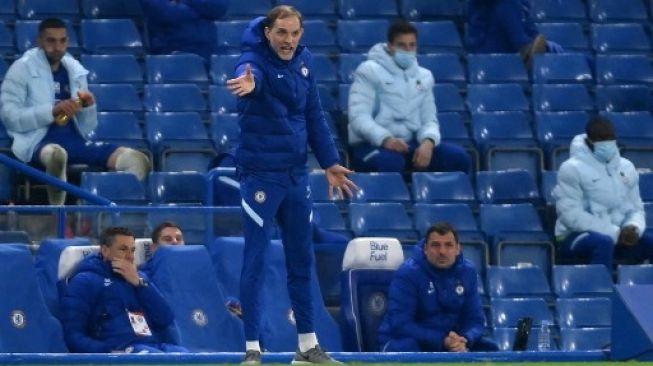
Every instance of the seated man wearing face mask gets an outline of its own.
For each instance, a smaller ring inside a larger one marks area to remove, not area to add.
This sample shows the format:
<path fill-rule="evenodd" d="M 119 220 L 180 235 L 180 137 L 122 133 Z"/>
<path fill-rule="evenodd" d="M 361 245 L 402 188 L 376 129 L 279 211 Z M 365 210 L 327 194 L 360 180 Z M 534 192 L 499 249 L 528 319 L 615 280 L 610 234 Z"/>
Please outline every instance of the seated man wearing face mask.
<path fill-rule="evenodd" d="M 599 116 L 591 119 L 586 126 L 586 133 L 578 135 L 573 139 L 570 149 L 570 158 L 563 163 L 559 169 L 557 186 L 553 190 L 558 218 L 555 227 L 556 238 L 560 246 L 560 253 L 563 257 L 580 258 L 588 258 L 591 263 L 603 264 L 612 270 L 613 258 L 622 259 L 629 263 L 636 263 L 646 259 L 653 260 L 653 235 L 646 233 L 645 214 L 639 191 L 639 175 L 632 162 L 620 156 L 614 127 L 608 119 Z"/>
<path fill-rule="evenodd" d="M 457 171 L 470 172 L 471 159 L 463 148 L 454 144 L 442 143 L 433 91 L 434 80 L 431 72 L 419 66 L 416 59 L 417 43 L 417 29 L 410 23 L 404 20 L 398 20 L 391 25 L 387 33 L 387 43 L 378 43 L 370 49 L 367 60 L 356 69 L 350 91 L 348 106 L 349 126 L 349 139 L 353 168 L 359 171 L 401 172 L 414 170 L 437 171 Z"/>

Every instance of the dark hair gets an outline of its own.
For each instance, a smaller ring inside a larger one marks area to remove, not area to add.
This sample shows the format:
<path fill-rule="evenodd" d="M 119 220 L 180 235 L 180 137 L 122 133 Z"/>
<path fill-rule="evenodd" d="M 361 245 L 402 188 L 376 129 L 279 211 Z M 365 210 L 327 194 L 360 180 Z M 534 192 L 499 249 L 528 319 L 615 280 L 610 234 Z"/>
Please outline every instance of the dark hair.
<path fill-rule="evenodd" d="M 452 225 L 447 222 L 438 222 L 429 227 L 426 233 L 425 241 L 428 243 L 428 240 L 431 234 L 434 232 L 440 235 L 444 235 L 450 232 L 453 234 L 456 243 L 459 243 L 459 239 L 458 234 L 456 230 Z"/>
<path fill-rule="evenodd" d="M 288 5 L 278 5 L 271 9 L 266 15 L 265 25 L 269 28 L 273 27 L 276 20 L 290 17 L 295 16 L 299 19 L 300 25 L 303 29 L 303 17 L 301 13 L 295 7 Z"/>
<path fill-rule="evenodd" d="M 134 233 L 130 229 L 123 227 L 107 227 L 101 234 L 99 240 L 100 245 L 108 247 L 111 247 L 113 243 L 116 236 L 118 235 L 129 236 L 135 238 Z"/>
<path fill-rule="evenodd" d="M 593 141 L 597 141 L 606 140 L 606 137 L 614 137 L 616 140 L 616 132 L 612 123 L 609 119 L 603 116 L 598 115 L 591 118 L 586 125 L 585 130 L 586 134 L 589 139 Z"/>
<path fill-rule="evenodd" d="M 404 34 L 413 34 L 418 35 L 418 32 L 415 26 L 411 23 L 403 19 L 395 20 L 388 29 L 387 34 L 387 43 L 393 43 L 394 39 L 398 36 Z"/>
<path fill-rule="evenodd" d="M 43 32 L 47 29 L 56 28 L 66 28 L 66 25 L 64 21 L 58 18 L 48 18 L 43 20 L 39 23 L 38 30 L 39 36 L 41 36 Z"/>
<path fill-rule="evenodd" d="M 158 225 L 153 231 L 151 235 L 151 237 L 152 243 L 156 244 L 159 240 L 162 231 L 166 228 L 175 228 L 181 230 L 180 226 L 177 224 L 171 221 L 165 221 Z"/>

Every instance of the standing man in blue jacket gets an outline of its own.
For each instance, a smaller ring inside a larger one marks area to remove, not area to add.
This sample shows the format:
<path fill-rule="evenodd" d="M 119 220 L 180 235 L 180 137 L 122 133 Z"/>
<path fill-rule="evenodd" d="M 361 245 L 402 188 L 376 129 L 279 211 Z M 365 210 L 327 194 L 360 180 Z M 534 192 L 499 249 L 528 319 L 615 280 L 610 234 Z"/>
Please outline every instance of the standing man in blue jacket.
<path fill-rule="evenodd" d="M 93 353 L 121 352 L 134 353 L 186 352 L 186 348 L 174 344 L 166 343 L 165 335 L 174 321 L 173 312 L 154 284 L 150 282 L 144 273 L 137 271 L 134 261 L 135 243 L 134 235 L 128 228 L 110 227 L 103 232 L 100 238 L 100 253 L 90 255 L 81 262 L 71 278 L 61 299 L 62 319 L 67 345 L 72 352 Z"/>
<path fill-rule="evenodd" d="M 214 22 L 220 19 L 225 15 L 229 5 L 229 0 L 140 0 L 147 23 L 149 39 L 150 52 L 154 54 L 171 54 L 176 52 L 193 53 L 202 56 L 208 63 L 212 54 L 218 53 L 218 47 L 217 34 Z"/>
<path fill-rule="evenodd" d="M 325 119 L 316 85 L 312 56 L 308 49 L 299 43 L 304 30 L 302 15 L 292 6 L 281 5 L 270 10 L 266 17 L 255 18 L 243 33 L 243 51 L 236 68 L 236 78 L 227 81 L 228 88 L 238 97 L 239 120 L 242 137 L 236 151 L 236 162 L 240 177 L 241 204 L 243 213 L 245 244 L 241 281 L 241 298 L 246 341 L 245 363 L 256 364 L 261 362 L 260 331 L 260 296 L 265 263 L 265 255 L 276 220 L 281 228 L 288 275 L 288 289 L 295 316 L 298 334 L 298 349 L 293 362 L 315 363 L 334 362 L 319 346 L 313 322 L 314 308 L 310 294 L 312 270 L 314 259 L 311 237 L 312 206 L 311 193 L 308 182 L 307 154 L 310 145 L 326 175 L 330 188 L 330 194 L 350 194 L 357 186 L 346 176 L 352 172 L 339 164 L 339 156 Z"/>
<path fill-rule="evenodd" d="M 598 116 L 591 119 L 586 126 L 586 133 L 578 135 L 571 141 L 570 158 L 561 165 L 558 173 L 557 184 L 553 191 L 558 217 L 555 227 L 556 240 L 560 245 L 560 255 L 579 260 L 589 259 L 590 263 L 603 264 L 611 271 L 613 267 L 613 258 L 618 257 L 635 264 L 645 259 L 653 261 L 653 235 L 646 232 L 645 213 L 639 190 L 639 175 L 632 162 L 620 156 L 615 129 L 611 122 L 605 117 Z"/>
<path fill-rule="evenodd" d="M 348 110 L 349 122 L 349 140 L 353 168 L 361 171 L 384 172 L 403 172 L 407 170 L 446 171 L 461 171 L 469 174 L 471 167 L 471 158 L 463 148 L 454 144 L 442 142 L 433 91 L 434 79 L 430 71 L 418 65 L 416 56 L 417 48 L 417 29 L 410 23 L 404 20 L 399 20 L 392 24 L 387 31 L 387 43 L 378 43 L 370 49 L 367 60 L 356 69 L 353 82 L 350 89 Z"/>
<path fill-rule="evenodd" d="M 398 269 L 390 286 L 388 309 L 379 331 L 378 339 L 380 349 L 385 352 L 443 352 L 495 351 L 499 348 L 494 342 L 482 338 L 484 331 L 484 316 L 478 291 L 478 274 L 472 263 L 463 258 L 461 248 L 456 230 L 449 223 L 436 223 L 428 229 L 423 246 Z"/>

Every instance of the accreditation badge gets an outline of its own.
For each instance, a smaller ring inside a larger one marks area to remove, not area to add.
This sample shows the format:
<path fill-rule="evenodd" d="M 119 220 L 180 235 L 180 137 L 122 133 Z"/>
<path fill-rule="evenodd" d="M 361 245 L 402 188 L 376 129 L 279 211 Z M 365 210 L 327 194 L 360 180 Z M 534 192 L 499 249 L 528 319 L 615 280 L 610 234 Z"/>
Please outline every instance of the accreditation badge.
<path fill-rule="evenodd" d="M 144 315 L 144 313 L 140 312 L 133 312 L 127 310 L 127 312 L 130 322 L 135 334 L 139 336 L 152 336 L 152 333 Z"/>

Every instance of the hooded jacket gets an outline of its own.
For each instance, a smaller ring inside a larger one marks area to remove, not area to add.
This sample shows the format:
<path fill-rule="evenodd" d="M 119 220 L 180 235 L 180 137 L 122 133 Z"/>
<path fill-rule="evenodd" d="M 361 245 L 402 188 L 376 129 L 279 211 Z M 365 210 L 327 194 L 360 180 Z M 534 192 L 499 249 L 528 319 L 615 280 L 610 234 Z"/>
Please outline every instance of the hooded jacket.
<path fill-rule="evenodd" d="M 381 146 L 384 140 L 389 137 L 401 138 L 408 142 L 415 141 L 419 143 L 429 137 L 437 146 L 441 140 L 433 91 L 434 79 L 430 71 L 414 63 L 405 70 L 400 68 L 389 53 L 385 43 L 379 43 L 372 47 L 368 54 L 368 59 L 355 70 L 353 82 L 350 89 L 348 106 L 349 124 L 349 144 L 367 143 L 373 146 Z"/>
<path fill-rule="evenodd" d="M 45 136 L 51 123 L 54 119 L 52 112 L 55 102 L 55 87 L 50 66 L 45 54 L 41 48 L 33 48 L 28 50 L 17 60 L 11 65 L 6 74 L 0 90 L 0 115 L 9 135 L 13 138 L 12 151 L 22 162 L 30 162 L 36 146 Z M 87 77 L 88 71 L 68 53 L 61 59 L 61 65 L 66 68 L 69 76 L 71 95 L 75 99 L 79 90 L 88 90 Z M 76 128 L 84 138 L 97 127 L 97 110 L 95 104 L 84 108 L 73 118 Z"/>
<path fill-rule="evenodd" d="M 467 20 L 465 38 L 467 51 L 471 53 L 516 53 L 524 46 L 530 43 L 539 33 L 532 17 L 530 0 L 469 0 L 467 8 Z"/>
<path fill-rule="evenodd" d="M 287 61 L 281 59 L 270 47 L 264 35 L 265 17 L 259 17 L 252 21 L 243 33 L 243 52 L 238 62 L 236 75 L 243 75 L 247 64 L 251 65 L 255 80 L 255 88 L 250 94 L 238 98 L 239 121 L 241 132 L 241 140 L 236 150 L 236 162 L 242 171 L 275 172 L 288 172 L 292 174 L 305 174 L 309 144 L 321 167 L 325 169 L 339 162 L 339 157 L 322 109 L 315 79 L 312 55 L 306 47 L 299 45 L 292 59 Z"/>
<path fill-rule="evenodd" d="M 630 225 L 637 227 L 641 236 L 646 228 L 644 208 L 639 191 L 639 176 L 632 162 L 620 156 L 618 152 L 609 162 L 605 163 L 598 160 L 585 142 L 586 134 L 576 136 L 571 142 L 570 153 L 570 158 L 560 166 L 557 184 L 553 191 L 558 217 L 555 227 L 555 236 L 564 237 L 570 233 L 575 232 L 591 231 L 610 236 L 616 244 L 621 228 Z"/>
<path fill-rule="evenodd" d="M 147 20 L 150 46 L 150 51 L 154 53 L 167 54 L 177 51 L 195 53 L 205 58 L 208 62 L 212 53 L 218 52 L 218 42 L 216 28 L 214 22 L 222 18 L 226 13 L 230 0 L 141 0 L 141 5 Z"/>
<path fill-rule="evenodd" d="M 471 262 L 463 258 L 462 254 L 458 255 L 453 266 L 447 269 L 438 269 L 429 263 L 423 251 L 423 241 L 411 257 L 398 269 L 390 286 L 388 308 L 384 319 L 379 329 L 379 343 L 383 345 L 392 339 L 414 338 L 423 351 L 446 351 L 444 340 L 450 331 L 454 331 L 467 339 L 470 346 L 482 337 L 484 330 L 484 318 L 478 288 L 478 274 Z"/>
<path fill-rule="evenodd" d="M 121 275 L 114 273 L 110 262 L 105 261 L 99 252 L 85 258 L 79 265 L 75 275 L 69 281 L 61 300 L 62 319 L 67 345 L 72 352 L 103 353 L 115 350 L 123 350 L 128 346 L 135 344 L 159 343 L 164 341 L 163 336 L 174 320 L 174 314 L 153 283 L 143 287 L 136 287 L 127 282 Z M 131 326 L 127 311 L 143 313 L 153 335 L 149 336 L 137 336 Z M 146 275 L 139 271 L 139 275 L 147 281 Z"/>

